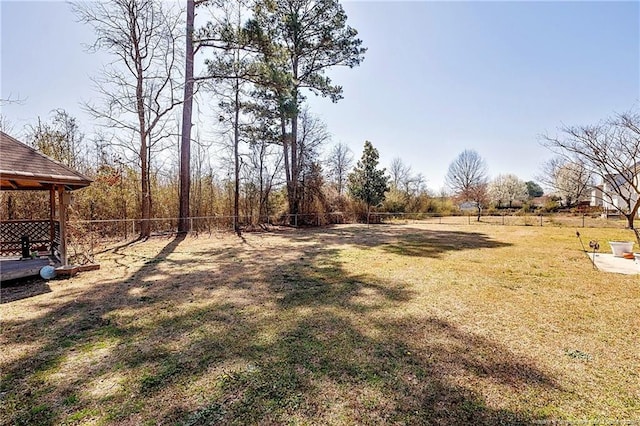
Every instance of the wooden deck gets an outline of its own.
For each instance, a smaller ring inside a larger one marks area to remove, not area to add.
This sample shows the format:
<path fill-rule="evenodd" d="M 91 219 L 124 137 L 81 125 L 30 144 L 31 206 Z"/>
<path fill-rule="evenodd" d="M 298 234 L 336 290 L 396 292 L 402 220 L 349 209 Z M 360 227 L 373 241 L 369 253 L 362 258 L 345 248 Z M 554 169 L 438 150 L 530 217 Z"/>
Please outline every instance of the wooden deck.
<path fill-rule="evenodd" d="M 58 266 L 60 265 L 50 258 L 46 257 L 22 260 L 15 258 L 0 259 L 0 281 L 4 281 L 40 275 L 39 274 L 40 270 L 43 266 L 49 265 Z"/>

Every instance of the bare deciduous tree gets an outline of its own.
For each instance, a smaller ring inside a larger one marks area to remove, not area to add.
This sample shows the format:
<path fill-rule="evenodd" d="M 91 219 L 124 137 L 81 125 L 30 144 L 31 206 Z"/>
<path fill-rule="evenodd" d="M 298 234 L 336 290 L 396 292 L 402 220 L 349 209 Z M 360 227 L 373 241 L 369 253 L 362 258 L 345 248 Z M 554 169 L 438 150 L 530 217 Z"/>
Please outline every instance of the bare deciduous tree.
<path fill-rule="evenodd" d="M 390 177 L 390 181 L 391 187 L 397 189 L 401 189 L 410 178 L 411 174 L 411 167 L 405 164 L 400 157 L 395 157 L 392 161 L 389 169 Z"/>
<path fill-rule="evenodd" d="M 165 8 L 161 2 L 149 0 L 107 0 L 99 2 L 73 4 L 73 9 L 81 22 L 91 25 L 96 32 L 96 39 L 89 51 L 103 50 L 114 56 L 115 60 L 104 67 L 100 76 L 94 79 L 95 87 L 102 99 L 98 105 L 86 103 L 86 110 L 107 126 L 117 131 L 122 147 L 134 152 L 141 174 L 141 221 L 140 238 L 150 236 L 150 223 L 152 200 L 150 178 L 150 171 L 153 149 L 168 134 L 164 130 L 170 111 L 182 101 L 176 79 L 179 72 L 180 59 L 179 38 L 177 29 L 180 21 L 179 15 Z M 131 138 L 139 140 L 137 144 L 130 145 Z"/>
<path fill-rule="evenodd" d="M 627 220 L 628 227 L 634 231 L 640 245 L 640 231 L 634 227 L 634 220 L 637 216 L 640 209 L 640 112 L 632 112 L 619 114 L 607 120 L 595 125 L 583 126 L 570 126 L 562 128 L 563 137 L 551 137 L 547 135 L 543 137 L 543 144 L 569 162 L 583 165 L 587 172 L 600 178 L 602 185 L 602 198 L 607 205 L 618 210 Z"/>
<path fill-rule="evenodd" d="M 282 169 L 282 151 L 276 146 L 265 140 L 252 140 L 250 143 L 250 152 L 248 155 L 248 162 L 251 167 L 248 167 L 248 179 L 252 181 L 258 190 L 259 199 L 258 220 L 266 218 L 270 215 L 269 202 L 273 188 L 278 184 L 277 180 L 277 176 L 281 175 Z"/>
<path fill-rule="evenodd" d="M 28 126 L 28 133 L 27 138 L 30 144 L 37 150 L 74 169 L 85 171 L 87 167 L 86 160 L 87 148 L 83 140 L 84 136 L 80 131 L 77 120 L 62 109 L 52 110 L 52 118 L 50 122 L 43 121 L 39 116 L 37 125 Z"/>
<path fill-rule="evenodd" d="M 484 160 L 475 150 L 464 150 L 450 165 L 445 180 L 446 185 L 452 190 L 460 200 L 467 201 L 475 203 L 478 212 L 477 219 L 479 221 L 483 209 L 487 203 L 488 199 L 487 184 L 488 178 L 487 173 L 487 166 Z"/>
<path fill-rule="evenodd" d="M 337 191 L 339 196 L 343 196 L 344 189 L 346 184 L 349 171 L 353 165 L 354 157 L 352 152 L 346 144 L 341 142 L 333 146 L 325 162 L 327 165 L 330 179 Z"/>
<path fill-rule="evenodd" d="M 413 174 L 411 166 L 406 164 L 398 156 L 392 160 L 390 167 L 391 190 L 400 191 L 406 199 L 425 190 L 425 180 L 423 174 Z"/>
<path fill-rule="evenodd" d="M 11 133 L 13 131 L 14 127 L 10 120 L 8 119 L 4 115 L 0 114 L 0 131 L 1 131 L 7 134 Z"/>
<path fill-rule="evenodd" d="M 304 108 L 299 114 L 299 118 L 300 122 L 297 147 L 298 151 L 297 159 L 298 163 L 296 167 L 301 171 L 312 164 L 318 156 L 318 152 L 322 145 L 329 141 L 331 137 L 324 122 L 317 117 L 312 115 L 308 108 Z"/>

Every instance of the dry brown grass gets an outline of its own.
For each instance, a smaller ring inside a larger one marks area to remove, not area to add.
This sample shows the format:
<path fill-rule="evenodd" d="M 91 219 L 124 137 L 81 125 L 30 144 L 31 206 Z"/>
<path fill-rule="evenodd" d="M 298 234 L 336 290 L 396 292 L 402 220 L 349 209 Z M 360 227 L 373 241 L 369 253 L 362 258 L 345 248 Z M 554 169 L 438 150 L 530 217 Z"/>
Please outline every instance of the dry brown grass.
<path fill-rule="evenodd" d="M 362 226 L 348 225 L 319 229 L 244 234 L 244 240 L 226 234 L 184 239 L 154 239 L 117 248 L 100 255 L 101 270 L 85 273 L 72 279 L 30 283 L 37 295 L 26 298 L 25 287 L 2 288 L 2 424 L 11 424 L 435 424 L 527 424 L 542 420 L 640 421 L 640 277 L 595 272 L 576 239 L 574 228 L 480 225 L 419 224 Z M 580 229 L 584 240 L 598 239 L 605 248 L 607 239 L 629 239 L 628 231 L 612 229 Z"/>

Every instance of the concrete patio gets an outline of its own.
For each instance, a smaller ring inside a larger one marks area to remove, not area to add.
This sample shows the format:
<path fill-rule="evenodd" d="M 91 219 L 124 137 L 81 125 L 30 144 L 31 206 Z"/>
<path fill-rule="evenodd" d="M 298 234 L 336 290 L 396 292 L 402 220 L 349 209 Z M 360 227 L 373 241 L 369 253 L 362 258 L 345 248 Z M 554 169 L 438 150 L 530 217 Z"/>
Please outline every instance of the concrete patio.
<path fill-rule="evenodd" d="M 631 275 L 635 275 L 640 274 L 640 265 L 633 260 L 627 259 L 620 257 L 614 257 L 613 254 L 607 253 L 587 253 L 589 257 L 593 260 L 599 271 Z"/>

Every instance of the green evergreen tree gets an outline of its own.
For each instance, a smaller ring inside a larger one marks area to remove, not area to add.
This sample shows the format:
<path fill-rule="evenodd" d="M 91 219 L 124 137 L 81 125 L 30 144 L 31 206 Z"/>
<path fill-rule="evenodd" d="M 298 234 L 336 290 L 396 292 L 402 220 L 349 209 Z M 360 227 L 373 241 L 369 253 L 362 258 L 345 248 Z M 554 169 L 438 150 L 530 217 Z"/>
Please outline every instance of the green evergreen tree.
<path fill-rule="evenodd" d="M 529 198 L 533 198 L 543 196 L 544 192 L 541 186 L 535 182 L 533 181 L 529 181 L 525 182 L 526 185 Z"/>
<path fill-rule="evenodd" d="M 348 177 L 348 189 L 351 196 L 366 203 L 368 212 L 371 206 L 375 206 L 381 203 L 385 198 L 385 192 L 389 191 L 388 184 L 389 177 L 385 175 L 386 169 L 378 169 L 379 157 L 379 153 L 369 141 L 365 141 L 363 154 L 353 171 Z"/>
<path fill-rule="evenodd" d="M 333 83 L 325 72 L 337 66 L 356 67 L 363 61 L 366 50 L 357 36 L 357 31 L 347 24 L 347 16 L 339 0 L 272 0 L 254 2 L 253 17 L 247 26 L 255 45 L 262 56 L 263 70 L 258 83 L 269 92 L 268 97 L 277 101 L 281 122 L 281 140 L 290 214 L 298 214 L 301 193 L 300 182 L 301 168 L 299 144 L 302 104 L 305 99 L 304 91 L 308 90 L 317 95 L 328 97 L 335 103 L 342 98 L 342 87 Z"/>

